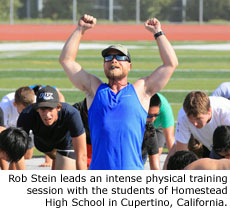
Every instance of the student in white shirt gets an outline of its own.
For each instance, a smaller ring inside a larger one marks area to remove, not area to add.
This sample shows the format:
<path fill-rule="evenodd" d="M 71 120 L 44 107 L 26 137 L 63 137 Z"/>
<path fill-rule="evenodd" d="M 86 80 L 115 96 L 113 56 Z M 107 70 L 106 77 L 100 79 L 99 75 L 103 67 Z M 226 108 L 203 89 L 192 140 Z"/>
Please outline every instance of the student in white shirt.
<path fill-rule="evenodd" d="M 176 143 L 176 150 L 187 150 L 188 144 L 191 134 L 199 141 L 210 151 L 211 151 L 213 143 L 212 138 L 213 140 L 213 134 L 216 128 L 221 125 L 230 125 L 230 101 L 222 97 L 209 97 L 203 92 L 197 91 L 193 91 L 187 95 L 184 101 L 183 106 L 179 112 L 178 117 L 175 135 Z"/>

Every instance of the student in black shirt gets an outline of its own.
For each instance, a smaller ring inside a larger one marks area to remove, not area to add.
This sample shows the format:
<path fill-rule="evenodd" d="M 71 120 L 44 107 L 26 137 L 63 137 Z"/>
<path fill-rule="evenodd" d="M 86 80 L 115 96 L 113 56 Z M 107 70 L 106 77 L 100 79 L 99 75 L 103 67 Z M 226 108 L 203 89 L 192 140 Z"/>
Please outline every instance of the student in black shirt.
<path fill-rule="evenodd" d="M 31 130 L 33 130 L 35 147 L 40 151 L 43 152 L 53 159 L 56 165 L 54 169 L 87 169 L 86 146 L 86 141 L 85 132 L 79 111 L 70 105 L 66 103 L 60 103 L 58 94 L 56 90 L 49 86 L 47 86 L 40 89 L 37 94 L 36 103 L 30 106 L 23 110 L 19 117 L 17 124 L 18 127 L 22 127 L 27 133 Z"/>

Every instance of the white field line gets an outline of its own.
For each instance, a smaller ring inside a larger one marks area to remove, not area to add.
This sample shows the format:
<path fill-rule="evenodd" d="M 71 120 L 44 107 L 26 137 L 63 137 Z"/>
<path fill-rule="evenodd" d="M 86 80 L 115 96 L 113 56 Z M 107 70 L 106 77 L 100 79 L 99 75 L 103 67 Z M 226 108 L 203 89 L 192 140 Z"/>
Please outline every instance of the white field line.
<path fill-rule="evenodd" d="M 3 69 L 4 68 L 0 68 L 0 72 L 22 72 L 26 71 L 33 72 L 64 72 L 64 70 L 63 69 L 55 68 L 45 69 L 27 68 L 23 68 L 19 69 L 15 68 L 16 69 L 9 68 L 11 69 L 7 68 Z M 230 69 L 178 69 L 173 73 L 190 72 L 205 72 L 216 73 L 223 72 L 221 73 L 226 73 L 230 72 Z M 152 69 L 134 69 L 130 71 L 132 72 L 130 73 L 141 72 L 151 72 L 154 70 Z M 102 72 L 103 74 L 103 70 L 101 69 L 88 68 L 87 71 L 94 72 Z"/>
<path fill-rule="evenodd" d="M 64 42 L 30 42 L 26 43 L 22 42 L 23 43 L 19 42 L 20 43 L 4 43 L 0 44 L 0 51 L 32 51 L 51 50 L 62 50 L 63 46 L 64 46 Z M 109 44 L 105 44 L 89 43 L 81 43 L 79 47 L 80 50 L 93 50 L 91 49 L 97 50 L 101 50 L 109 46 Z M 145 46 L 127 45 L 126 47 L 129 49 L 141 49 L 145 48 Z"/>
<path fill-rule="evenodd" d="M 64 47 L 64 42 L 28 42 L 26 43 L 22 42 L 23 43 L 19 42 L 15 43 L 1 43 L 0 46 L 0 50 L 1 52 L 8 51 L 30 51 L 49 50 L 60 50 Z M 196 44 L 178 45 L 174 45 L 173 48 L 177 50 L 205 50 L 226 51 L 230 51 L 230 46 L 229 42 L 224 44 Z M 97 49 L 101 50 L 107 47 L 108 47 L 109 44 L 89 43 L 81 43 L 79 49 L 83 49 L 88 50 Z M 131 50 L 132 49 L 144 49 L 146 48 L 151 49 L 149 48 L 157 49 L 157 46 L 131 45 L 126 45 L 127 48 Z"/>

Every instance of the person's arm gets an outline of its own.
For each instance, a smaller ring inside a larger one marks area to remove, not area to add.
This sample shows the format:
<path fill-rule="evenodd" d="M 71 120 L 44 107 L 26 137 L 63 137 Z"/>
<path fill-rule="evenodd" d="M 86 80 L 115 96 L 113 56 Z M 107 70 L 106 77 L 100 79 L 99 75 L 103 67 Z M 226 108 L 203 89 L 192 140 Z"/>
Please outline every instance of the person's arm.
<path fill-rule="evenodd" d="M 163 129 L 163 133 L 165 137 L 166 141 L 166 146 L 167 144 L 168 151 L 172 148 L 175 141 L 174 132 L 174 126 L 170 126 L 172 127 L 164 128 Z"/>
<path fill-rule="evenodd" d="M 77 137 L 73 137 L 72 140 L 73 148 L 74 148 L 77 159 L 76 162 L 76 166 L 78 170 L 87 170 L 87 158 L 86 141 L 86 136 L 84 132 L 83 134 Z"/>
<path fill-rule="evenodd" d="M 12 163 L 10 163 L 9 168 L 9 170 L 14 170 L 16 166 L 16 170 L 26 170 L 25 162 L 24 157 L 24 155 L 19 161 Z"/>
<path fill-rule="evenodd" d="M 80 42 L 85 32 L 86 31 L 94 27 L 96 23 L 96 19 L 92 16 L 87 15 L 85 14 L 84 16 L 80 18 L 79 22 L 77 27 L 68 39 L 65 44 L 59 59 L 60 64 L 62 65 L 69 79 L 75 86 L 86 94 L 87 99 L 89 99 L 89 105 L 88 103 L 89 107 L 93 99 L 97 89 L 102 82 L 102 81 L 95 76 L 86 72 L 81 66 L 78 62 L 75 61 L 76 58 L 78 53 L 79 47 Z"/>
<path fill-rule="evenodd" d="M 167 39 L 165 35 L 162 35 L 158 37 L 157 36 L 156 40 L 161 58 L 163 62 L 163 64 L 156 69 L 153 73 L 148 76 L 144 78 L 140 79 L 134 83 L 134 86 L 137 92 L 139 98 L 142 104 L 146 109 L 147 111 L 149 102 L 149 98 L 157 92 L 158 92 L 166 85 L 178 64 L 177 56 L 176 55 L 171 45 Z M 153 34 L 153 36 L 157 33 L 161 31 L 161 26 L 160 22 L 156 19 L 154 18 L 147 20 L 144 25 L 145 25 L 145 28 Z"/>
<path fill-rule="evenodd" d="M 156 154 L 152 155 L 149 155 L 149 158 L 150 170 L 160 170 L 161 168 L 160 169 L 160 164 L 159 160 L 160 162 L 159 155 L 160 154 Z"/>
<path fill-rule="evenodd" d="M 7 161 L 1 158 L 0 159 L 0 169 L 4 170 L 8 170 L 8 165 Z"/>

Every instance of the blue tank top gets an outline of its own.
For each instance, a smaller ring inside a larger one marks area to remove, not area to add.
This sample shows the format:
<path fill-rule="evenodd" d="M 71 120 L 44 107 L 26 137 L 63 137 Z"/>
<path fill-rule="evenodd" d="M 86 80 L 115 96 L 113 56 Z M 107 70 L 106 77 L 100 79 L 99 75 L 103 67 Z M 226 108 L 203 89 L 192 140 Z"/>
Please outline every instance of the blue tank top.
<path fill-rule="evenodd" d="M 129 85 L 121 90 L 116 94 L 113 92 L 107 84 L 101 84 L 98 89 L 92 104 L 88 112 L 89 124 L 92 146 L 92 157 L 90 167 L 93 170 L 140 170 L 145 168 L 142 159 L 142 154 L 141 150 L 147 115 L 147 113 L 142 106 L 138 98 L 135 90 L 132 84 Z"/>

